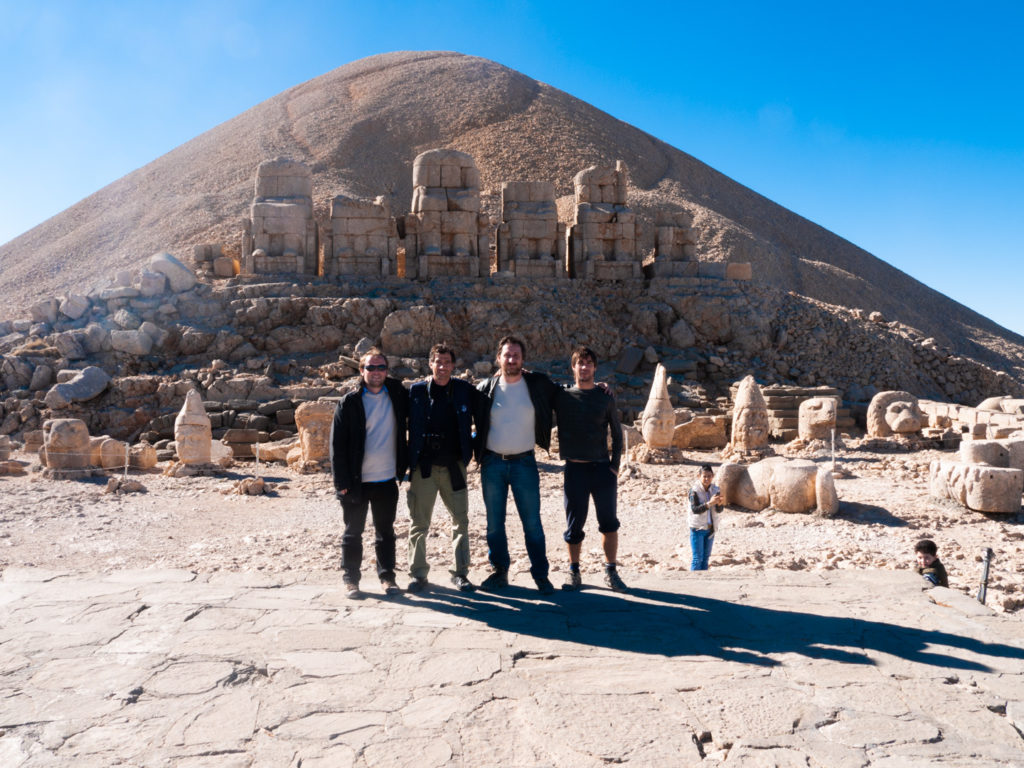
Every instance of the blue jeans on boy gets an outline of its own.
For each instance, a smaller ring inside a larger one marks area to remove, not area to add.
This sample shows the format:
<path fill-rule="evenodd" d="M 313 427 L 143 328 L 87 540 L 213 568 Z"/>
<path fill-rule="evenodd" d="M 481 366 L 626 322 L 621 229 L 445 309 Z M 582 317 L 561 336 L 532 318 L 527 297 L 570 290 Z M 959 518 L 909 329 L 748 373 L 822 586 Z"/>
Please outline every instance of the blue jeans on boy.
<path fill-rule="evenodd" d="M 532 453 L 514 458 L 504 458 L 487 450 L 483 456 L 481 464 L 481 483 L 487 518 L 487 539 L 490 563 L 496 570 L 509 571 L 510 559 L 506 529 L 506 509 L 509 489 L 511 489 L 523 530 L 526 548 L 531 564 L 530 572 L 534 579 L 547 578 L 549 569 L 545 539 L 540 514 L 539 474 L 535 458 Z"/>
<path fill-rule="evenodd" d="M 690 542 L 692 554 L 691 571 L 708 570 L 708 563 L 714 540 L 714 533 L 707 529 L 700 530 L 694 529 L 690 529 Z"/>

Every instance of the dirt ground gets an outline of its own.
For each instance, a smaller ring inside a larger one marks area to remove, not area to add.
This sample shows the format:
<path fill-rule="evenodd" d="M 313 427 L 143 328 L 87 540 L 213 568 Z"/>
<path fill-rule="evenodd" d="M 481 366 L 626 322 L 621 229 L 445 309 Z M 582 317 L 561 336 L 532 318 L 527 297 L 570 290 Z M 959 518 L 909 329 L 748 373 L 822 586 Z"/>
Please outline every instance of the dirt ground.
<path fill-rule="evenodd" d="M 78 481 L 44 479 L 35 461 L 16 453 L 27 474 L 0 478 L 0 569 L 24 566 L 74 572 L 148 568 L 181 568 L 199 572 L 255 570 L 275 572 L 339 569 L 341 514 L 328 473 L 297 475 L 283 465 L 263 465 L 261 475 L 275 487 L 269 495 L 253 497 L 229 493 L 238 480 L 253 474 L 254 464 L 240 463 L 217 477 L 166 478 L 158 470 L 131 474 L 146 488 L 142 493 L 106 494 L 107 476 Z M 1024 612 L 1024 514 L 989 516 L 928 496 L 928 462 L 949 454 L 934 450 L 890 455 L 849 449 L 839 456 L 837 466 L 849 476 L 835 480 L 841 507 L 835 519 L 727 507 L 711 560 L 712 569 L 766 570 L 905 569 L 914 565 L 913 546 L 918 538 L 934 538 L 954 588 L 974 596 L 979 588 L 983 548 L 995 550 L 986 602 L 998 611 Z M 631 571 L 688 571 L 689 547 L 683 512 L 684 497 L 702 462 L 719 463 L 717 453 L 687 452 L 683 465 L 625 465 L 619 488 L 620 571 L 628 584 Z M 542 512 L 555 584 L 560 584 L 566 564 L 560 462 L 542 455 Z M 473 581 L 484 578 L 487 568 L 484 510 L 475 466 L 469 474 Z M 444 580 L 451 560 L 449 518 L 439 500 L 428 545 L 433 580 Z M 515 581 L 530 583 L 522 533 L 510 499 L 508 528 Z M 584 548 L 584 581 L 600 583 L 601 550 L 595 520 L 589 520 Z M 400 584 L 404 586 L 408 522 L 402 495 L 397 522 Z M 368 524 L 365 575 L 372 574 L 372 526 Z"/>

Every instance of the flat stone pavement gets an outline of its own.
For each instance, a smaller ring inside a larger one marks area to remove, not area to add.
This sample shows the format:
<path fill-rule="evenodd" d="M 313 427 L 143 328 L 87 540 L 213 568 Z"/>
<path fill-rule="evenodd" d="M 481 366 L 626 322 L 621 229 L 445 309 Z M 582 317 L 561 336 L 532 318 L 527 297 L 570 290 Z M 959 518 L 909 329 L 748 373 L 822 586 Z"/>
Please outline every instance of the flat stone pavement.
<path fill-rule="evenodd" d="M 337 572 L 300 574 L 218 573 L 149 570 L 90 575 L 9 568 L 0 580 L 0 767 L 31 766 L 498 766 L 826 766 L 1023 766 L 1024 755 L 1024 621 L 1000 615 L 949 589 L 924 592 L 910 572 L 722 572 L 626 575 L 634 591 L 623 597 L 605 589 L 595 574 L 585 574 L 592 587 L 541 598 L 523 573 L 501 594 L 463 594 L 440 584 L 422 595 L 387 598 L 371 591 L 362 602 L 345 599 Z"/>

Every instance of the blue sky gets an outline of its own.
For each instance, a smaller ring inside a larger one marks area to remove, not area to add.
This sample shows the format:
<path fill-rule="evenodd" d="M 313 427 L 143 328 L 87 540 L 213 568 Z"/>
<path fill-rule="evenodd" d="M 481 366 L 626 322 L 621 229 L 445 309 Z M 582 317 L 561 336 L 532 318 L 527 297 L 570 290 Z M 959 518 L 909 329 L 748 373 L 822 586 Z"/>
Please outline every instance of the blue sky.
<path fill-rule="evenodd" d="M 925 2 L 800 3 L 420 2 L 142 2 L 0 2 L 0 243 L 8 241 L 103 186 L 267 98 L 353 60 L 391 50 L 454 50 L 489 58 L 562 89 L 662 139 L 1020 334 L 1024 329 L 1024 81 L 1024 4 Z"/>

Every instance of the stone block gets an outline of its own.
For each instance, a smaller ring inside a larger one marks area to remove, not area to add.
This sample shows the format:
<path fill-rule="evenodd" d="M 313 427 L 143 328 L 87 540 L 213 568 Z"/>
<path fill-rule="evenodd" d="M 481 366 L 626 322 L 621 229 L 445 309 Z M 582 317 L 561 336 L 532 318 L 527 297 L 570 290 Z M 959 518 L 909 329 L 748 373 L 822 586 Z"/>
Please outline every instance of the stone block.
<path fill-rule="evenodd" d="M 741 281 L 750 281 L 752 278 L 752 264 L 748 262 L 747 263 L 737 262 L 730 262 L 726 264 L 726 279 Z"/>
<path fill-rule="evenodd" d="M 0 461 L 5 461 L 9 460 L 11 454 L 12 448 L 10 437 L 7 435 L 0 435 Z"/>
<path fill-rule="evenodd" d="M 167 288 L 167 278 L 162 272 L 147 270 L 143 270 L 140 276 L 139 285 L 139 293 L 145 297 L 155 297 L 164 293 Z"/>
<path fill-rule="evenodd" d="M 48 429 L 45 433 L 45 441 L 42 449 L 45 466 L 52 469 L 77 470 L 89 468 L 91 455 L 89 434 L 85 422 L 79 419 L 55 419 L 48 423 Z"/>
<path fill-rule="evenodd" d="M 134 355 L 147 355 L 152 351 L 153 339 L 147 334 L 139 330 L 115 330 L 110 332 L 110 338 L 112 350 Z"/>
<path fill-rule="evenodd" d="M 727 275 L 727 262 L 698 262 L 698 275 L 701 277 L 717 279 L 725 279 Z"/>
<path fill-rule="evenodd" d="M 1004 444 L 995 440 L 972 440 L 970 441 L 962 441 L 959 449 L 961 462 L 968 464 L 982 464 L 997 467 L 1009 467 L 1010 452 Z"/>
<path fill-rule="evenodd" d="M 940 460 L 930 463 L 930 489 L 933 496 L 951 499 L 972 510 L 989 513 L 1017 514 L 1021 508 L 1021 497 L 1024 490 L 1024 471 L 1019 469 L 967 464 L 962 462 Z"/>
<path fill-rule="evenodd" d="M 701 415 L 681 424 L 677 424 L 674 429 L 673 447 L 684 449 L 719 449 L 725 447 L 729 441 L 726 431 L 727 418 L 723 416 L 705 416 Z"/>
<path fill-rule="evenodd" d="M 816 478 L 817 514 L 820 516 L 830 518 L 835 516 L 839 510 L 839 501 L 835 487 L 833 475 L 831 469 L 819 468 Z"/>
<path fill-rule="evenodd" d="M 171 290 L 177 293 L 189 290 L 194 287 L 197 281 L 194 272 L 170 253 L 163 252 L 152 255 L 148 263 L 149 270 L 163 274 L 166 278 Z"/>
<path fill-rule="evenodd" d="M 214 259 L 213 264 L 213 271 L 215 276 L 221 278 L 230 278 L 239 274 L 240 268 L 239 262 L 232 257 L 221 256 Z"/>
<path fill-rule="evenodd" d="M 52 326 L 56 321 L 60 303 L 56 298 L 49 298 L 37 302 L 31 305 L 29 309 L 31 319 L 35 323 L 46 323 Z"/>
<path fill-rule="evenodd" d="M 72 320 L 76 320 L 82 317 L 89 309 L 91 305 L 89 299 L 85 296 L 78 294 L 69 294 L 60 302 L 60 313 Z"/>
<path fill-rule="evenodd" d="M 804 513 L 816 508 L 816 484 L 817 466 L 811 461 L 798 459 L 776 463 L 768 486 L 772 507 L 780 511 L 792 513 Z"/>

